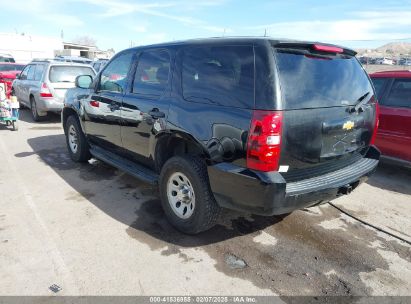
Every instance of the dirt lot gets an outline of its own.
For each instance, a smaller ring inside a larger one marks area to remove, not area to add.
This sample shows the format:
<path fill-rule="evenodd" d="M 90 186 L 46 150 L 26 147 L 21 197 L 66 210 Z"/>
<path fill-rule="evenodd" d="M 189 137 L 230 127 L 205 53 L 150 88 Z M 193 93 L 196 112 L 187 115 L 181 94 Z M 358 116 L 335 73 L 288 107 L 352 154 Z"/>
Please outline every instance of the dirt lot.
<path fill-rule="evenodd" d="M 57 294 L 66 295 L 319 295 L 411 295 L 411 248 L 408 244 L 362 224 L 329 205 L 298 211 L 287 216 L 263 217 L 226 212 L 216 228 L 195 237 L 183 235 L 172 228 L 165 219 L 159 203 L 157 190 L 113 168 L 101 163 L 78 165 L 69 159 L 58 115 L 45 123 L 33 123 L 24 109 L 19 132 L 11 132 L 0 126 L 0 151 L 1 159 L 0 182 L 1 199 L 0 216 L 0 295 L 51 295 L 50 285 L 57 284 L 61 289 Z M 334 201 L 336 205 L 360 218 L 411 242 L 411 171 L 383 165 L 370 180 L 351 195 Z"/>

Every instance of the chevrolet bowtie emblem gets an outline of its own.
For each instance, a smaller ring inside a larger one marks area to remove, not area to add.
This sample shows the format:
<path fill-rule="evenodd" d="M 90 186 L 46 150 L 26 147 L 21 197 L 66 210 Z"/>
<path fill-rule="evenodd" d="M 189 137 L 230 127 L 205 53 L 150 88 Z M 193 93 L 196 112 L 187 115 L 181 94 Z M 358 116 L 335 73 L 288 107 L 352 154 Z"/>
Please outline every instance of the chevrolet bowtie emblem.
<path fill-rule="evenodd" d="M 349 121 L 345 122 L 342 128 L 345 130 L 348 130 L 346 131 L 353 129 L 354 125 L 355 125 L 353 121 Z"/>

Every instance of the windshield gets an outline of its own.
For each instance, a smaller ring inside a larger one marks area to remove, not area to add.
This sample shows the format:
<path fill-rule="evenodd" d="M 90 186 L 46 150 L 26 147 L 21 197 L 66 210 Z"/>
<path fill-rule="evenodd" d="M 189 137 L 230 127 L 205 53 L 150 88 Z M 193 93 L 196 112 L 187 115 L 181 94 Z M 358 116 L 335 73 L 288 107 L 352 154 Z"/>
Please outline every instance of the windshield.
<path fill-rule="evenodd" d="M 22 71 L 24 67 L 24 65 L 5 64 L 0 64 L 0 72 L 7 71 Z"/>
<path fill-rule="evenodd" d="M 80 75 L 88 75 L 95 76 L 95 73 L 91 67 L 77 66 L 51 66 L 49 74 L 49 78 L 50 82 L 54 83 L 61 82 L 69 82 L 74 83 L 76 77 Z"/>
<path fill-rule="evenodd" d="M 359 98 L 368 92 L 374 92 L 369 79 L 359 63 L 354 57 L 344 55 L 329 57 L 319 57 L 302 54 L 292 53 L 278 49 L 275 54 L 279 72 L 280 83 L 283 96 L 283 107 L 286 109 L 293 109 L 327 107 L 354 105 L 358 102 Z M 374 94 L 368 94 L 367 99 L 371 98 Z"/>

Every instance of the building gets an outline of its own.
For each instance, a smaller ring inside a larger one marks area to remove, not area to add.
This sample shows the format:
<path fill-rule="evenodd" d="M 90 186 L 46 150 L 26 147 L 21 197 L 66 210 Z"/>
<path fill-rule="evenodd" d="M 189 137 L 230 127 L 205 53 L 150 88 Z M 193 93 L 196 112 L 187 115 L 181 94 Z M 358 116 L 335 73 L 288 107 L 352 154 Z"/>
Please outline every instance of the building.
<path fill-rule="evenodd" d="M 54 50 L 62 49 L 62 39 L 58 38 L 21 34 L 11 33 L 0 33 L 0 53 L 11 54 L 17 62 L 22 63 L 26 63 L 30 62 L 34 58 L 54 58 Z"/>
<path fill-rule="evenodd" d="M 0 53 L 12 54 L 16 62 L 23 63 L 27 63 L 36 58 L 53 58 L 58 55 L 73 56 L 80 56 L 92 59 L 110 59 L 114 54 L 113 50 L 104 51 L 99 49 L 95 46 L 83 45 L 69 42 L 65 42 L 60 38 L 24 34 L 8 33 L 0 33 Z"/>

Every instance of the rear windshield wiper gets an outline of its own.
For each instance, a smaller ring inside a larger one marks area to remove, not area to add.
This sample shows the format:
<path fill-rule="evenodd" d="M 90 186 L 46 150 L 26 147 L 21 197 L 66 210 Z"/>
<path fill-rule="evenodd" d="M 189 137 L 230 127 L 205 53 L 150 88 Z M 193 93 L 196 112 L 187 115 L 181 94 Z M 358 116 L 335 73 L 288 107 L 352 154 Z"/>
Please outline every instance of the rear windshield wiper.
<path fill-rule="evenodd" d="M 357 112 L 363 112 L 363 108 L 362 107 L 368 100 L 366 98 L 371 92 L 369 91 L 365 93 L 365 94 L 358 98 L 354 107 L 350 108 L 350 112 L 352 113 Z"/>

